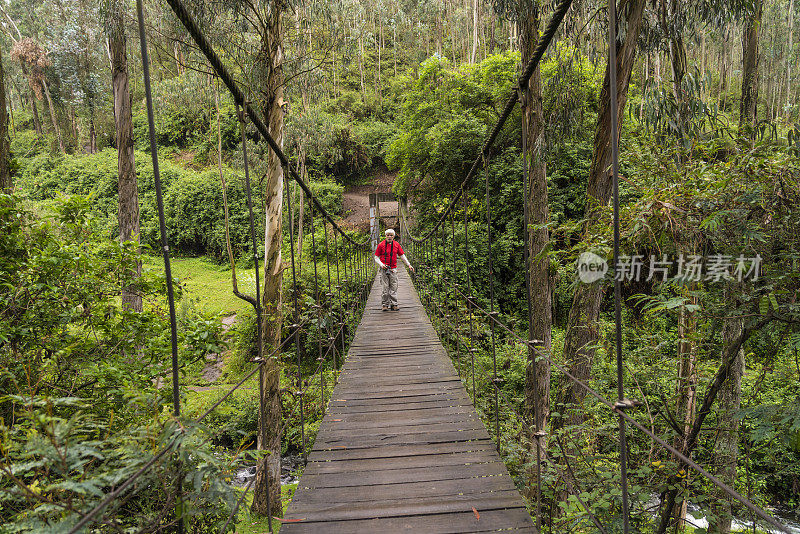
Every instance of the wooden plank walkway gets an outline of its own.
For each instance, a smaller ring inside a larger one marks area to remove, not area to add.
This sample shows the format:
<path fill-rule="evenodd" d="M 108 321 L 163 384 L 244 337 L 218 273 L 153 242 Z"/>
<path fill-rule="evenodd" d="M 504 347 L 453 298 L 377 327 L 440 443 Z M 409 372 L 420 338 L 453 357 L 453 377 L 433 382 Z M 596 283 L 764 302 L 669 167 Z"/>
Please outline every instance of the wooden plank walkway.
<path fill-rule="evenodd" d="M 501 530 L 535 533 L 535 527 L 516 488 L 478 416 L 421 303 L 405 269 L 398 269 L 400 312 L 381 312 L 379 279 L 375 281 L 367 305 L 321 426 L 306 468 L 294 496 L 281 529 L 282 534 L 313 533 L 337 534 L 410 531 L 428 534 L 487 532 Z"/>

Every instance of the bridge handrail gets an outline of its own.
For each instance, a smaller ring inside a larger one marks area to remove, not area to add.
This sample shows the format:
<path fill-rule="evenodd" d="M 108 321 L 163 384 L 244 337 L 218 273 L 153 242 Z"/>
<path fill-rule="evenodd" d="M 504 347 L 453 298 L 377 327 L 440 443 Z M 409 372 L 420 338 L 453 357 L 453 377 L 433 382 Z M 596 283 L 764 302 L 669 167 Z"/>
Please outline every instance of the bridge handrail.
<path fill-rule="evenodd" d="M 720 479 L 704 469 L 701 465 L 684 454 L 624 411 L 627 407 L 611 401 L 584 381 L 570 373 L 568 369 L 551 358 L 550 353 L 539 346 L 537 340 L 525 340 L 509 326 L 499 319 L 498 313 L 486 309 L 477 302 L 474 297 L 463 292 L 455 281 L 446 276 L 442 277 L 437 267 L 438 280 L 448 287 L 445 293 L 450 290 L 459 295 L 470 308 L 480 312 L 492 326 L 496 326 L 505 332 L 508 337 L 525 346 L 572 382 L 582 388 L 605 408 L 630 424 L 672 455 L 678 460 L 695 471 L 721 490 L 731 498 L 737 501 L 770 525 L 788 534 L 792 531 L 785 525 Z M 428 284 L 423 280 L 427 271 L 435 270 L 427 265 L 423 259 L 415 257 L 414 261 L 418 264 L 416 279 L 423 284 Z M 507 397 L 502 392 L 495 381 L 490 379 L 489 384 L 496 395 L 501 395 L 508 401 Z M 438 248 L 435 242 L 429 240 L 416 245 L 429 247 L 428 255 L 436 255 L 437 251 L 430 252 L 430 247 Z M 508 407 L 528 426 L 527 418 L 517 412 L 509 401 Z M 593 522 L 597 520 L 585 504 L 581 503 Z M 710 409 L 708 396 L 699 411 Z M 404 214 L 402 214 L 404 222 L 403 227 L 408 228 Z M 536 438 L 537 447 L 543 451 L 542 446 Z M 434 303 L 439 310 L 439 305 L 434 295 Z M 544 451 L 546 462 L 552 463 Z M 455 328 L 456 336 L 461 336 L 460 332 Z M 439 263 L 446 268 L 446 262 Z M 498 444 L 501 437 L 497 434 Z M 473 394 L 477 396 L 474 386 Z"/>

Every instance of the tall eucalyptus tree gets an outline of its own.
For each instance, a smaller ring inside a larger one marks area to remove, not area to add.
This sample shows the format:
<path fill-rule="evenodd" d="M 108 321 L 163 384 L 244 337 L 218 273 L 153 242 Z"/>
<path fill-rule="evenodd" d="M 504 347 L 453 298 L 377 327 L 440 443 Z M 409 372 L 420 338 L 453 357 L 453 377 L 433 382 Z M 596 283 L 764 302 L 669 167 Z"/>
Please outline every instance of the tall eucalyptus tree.
<path fill-rule="evenodd" d="M 139 242 L 140 226 L 138 193 L 133 141 L 132 102 L 129 87 L 128 65 L 126 44 L 125 15 L 126 6 L 124 0 L 108 0 L 105 8 L 106 12 L 105 25 L 108 42 L 108 49 L 111 65 L 114 118 L 116 129 L 115 141 L 118 154 L 118 212 L 119 236 L 121 241 L 132 241 Z M 124 288 L 122 295 L 122 303 L 124 307 L 136 311 L 142 311 L 142 298 L 135 288 Z M 136 275 L 141 275 L 141 264 L 136 267 Z"/>

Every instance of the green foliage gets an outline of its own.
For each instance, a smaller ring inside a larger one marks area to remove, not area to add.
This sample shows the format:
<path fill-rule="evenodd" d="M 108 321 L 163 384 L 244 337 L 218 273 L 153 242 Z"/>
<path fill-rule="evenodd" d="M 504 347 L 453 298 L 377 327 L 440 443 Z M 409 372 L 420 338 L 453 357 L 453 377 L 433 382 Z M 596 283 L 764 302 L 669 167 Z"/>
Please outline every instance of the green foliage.
<path fill-rule="evenodd" d="M 603 71 L 575 46 L 559 40 L 552 52 L 543 62 L 541 67 L 543 116 L 545 123 L 558 139 L 572 139 L 589 141 L 594 128 L 594 122 L 598 108 L 598 97 L 603 79 Z M 551 142 L 553 150 L 568 149 L 563 143 Z M 558 162 L 558 158 L 554 157 L 551 161 Z"/>
<path fill-rule="evenodd" d="M 397 130 L 391 123 L 374 120 L 359 121 L 344 113 L 336 113 L 318 109 L 314 109 L 300 116 L 288 116 L 287 121 L 287 137 L 296 141 L 290 150 L 296 157 L 298 149 L 297 145 L 302 144 L 309 172 L 313 176 L 324 176 L 332 174 L 343 179 L 353 178 L 363 171 L 384 164 L 388 145 Z"/>
<path fill-rule="evenodd" d="M 139 481 L 136 495 L 116 511 L 122 523 L 146 533 L 162 524 L 175 506 L 174 497 L 158 489 L 176 476 L 178 464 L 185 479 L 184 513 L 197 533 L 220 528 L 232 504 L 233 492 L 224 482 L 228 467 L 196 437 L 199 428 L 181 432 L 161 415 L 169 404 L 169 390 L 154 388 L 154 382 L 169 373 L 169 362 L 162 357 L 169 351 L 170 330 L 163 311 L 166 280 L 157 276 L 134 277 L 139 256 L 133 244 L 104 239 L 91 220 L 93 199 L 76 195 L 58 198 L 49 217 L 35 219 L 20 207 L 19 198 L 0 194 L 0 342 L 0 381 L 4 395 L 0 400 L 0 431 L 3 436 L 3 454 L 0 463 L 0 520 L 17 533 L 67 527 L 146 462 L 160 448 L 174 446 L 173 437 L 182 443 L 179 462 L 169 454 Z M 179 319 L 179 364 L 182 368 L 220 348 L 218 324 L 186 314 Z M 136 313 L 121 308 L 119 298 L 122 287 L 136 287 L 145 299 L 145 311 Z"/>
<path fill-rule="evenodd" d="M 495 121 L 514 82 L 519 54 L 510 52 L 491 56 L 477 66 L 464 66 L 457 70 L 452 69 L 447 59 L 435 56 L 423 61 L 416 79 L 407 79 L 401 131 L 389 147 L 387 164 L 400 172 L 393 191 L 399 195 L 405 195 L 419 188 L 449 192 L 462 180 L 470 166 L 489 124 Z"/>
<path fill-rule="evenodd" d="M 195 254 L 210 254 L 219 259 L 226 257 L 224 218 L 220 216 L 222 212 L 222 195 L 220 178 L 216 169 L 199 172 L 183 168 L 167 160 L 161 160 L 159 164 L 164 195 L 166 221 L 172 245 L 183 252 Z M 107 149 L 92 155 L 52 157 L 48 154 L 41 154 L 28 161 L 16 186 L 31 199 L 38 201 L 52 199 L 59 193 L 93 195 L 94 209 L 108 236 L 117 235 L 117 154 L 115 149 Z M 155 183 L 150 155 L 136 151 L 141 237 L 143 244 L 157 251 L 160 241 L 155 194 Z M 225 168 L 230 212 L 230 235 L 234 252 L 238 255 L 250 249 L 250 231 L 246 200 L 243 174 Z M 335 188 L 322 186 L 321 190 L 329 190 L 328 196 L 335 195 Z"/>

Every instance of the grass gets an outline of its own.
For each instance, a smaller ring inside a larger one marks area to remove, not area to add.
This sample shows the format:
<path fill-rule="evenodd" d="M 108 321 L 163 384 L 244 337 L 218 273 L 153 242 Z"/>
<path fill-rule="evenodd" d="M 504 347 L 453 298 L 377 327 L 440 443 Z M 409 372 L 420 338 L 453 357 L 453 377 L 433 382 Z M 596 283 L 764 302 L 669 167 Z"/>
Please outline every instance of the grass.
<path fill-rule="evenodd" d="M 171 263 L 173 277 L 179 280 L 185 291 L 183 298 L 193 302 L 201 312 L 213 315 L 230 315 L 247 309 L 251 305 L 236 297 L 232 292 L 230 267 L 226 264 L 220 265 L 213 260 L 206 257 L 190 258 L 191 257 L 172 258 Z M 254 270 L 237 268 L 237 276 L 239 288 L 241 292 L 254 294 L 255 278 Z M 143 269 L 163 272 L 163 259 L 159 256 L 143 256 Z"/>
<path fill-rule="evenodd" d="M 269 532 L 268 518 L 264 517 L 251 515 L 250 510 L 250 506 L 252 502 L 252 491 L 247 495 L 238 512 L 238 522 L 236 526 L 236 532 L 240 534 L 265 534 Z M 297 484 L 287 484 L 281 488 L 283 511 L 285 512 L 291 500 Z M 272 520 L 273 532 L 279 532 L 281 525 L 279 520 Z"/>

